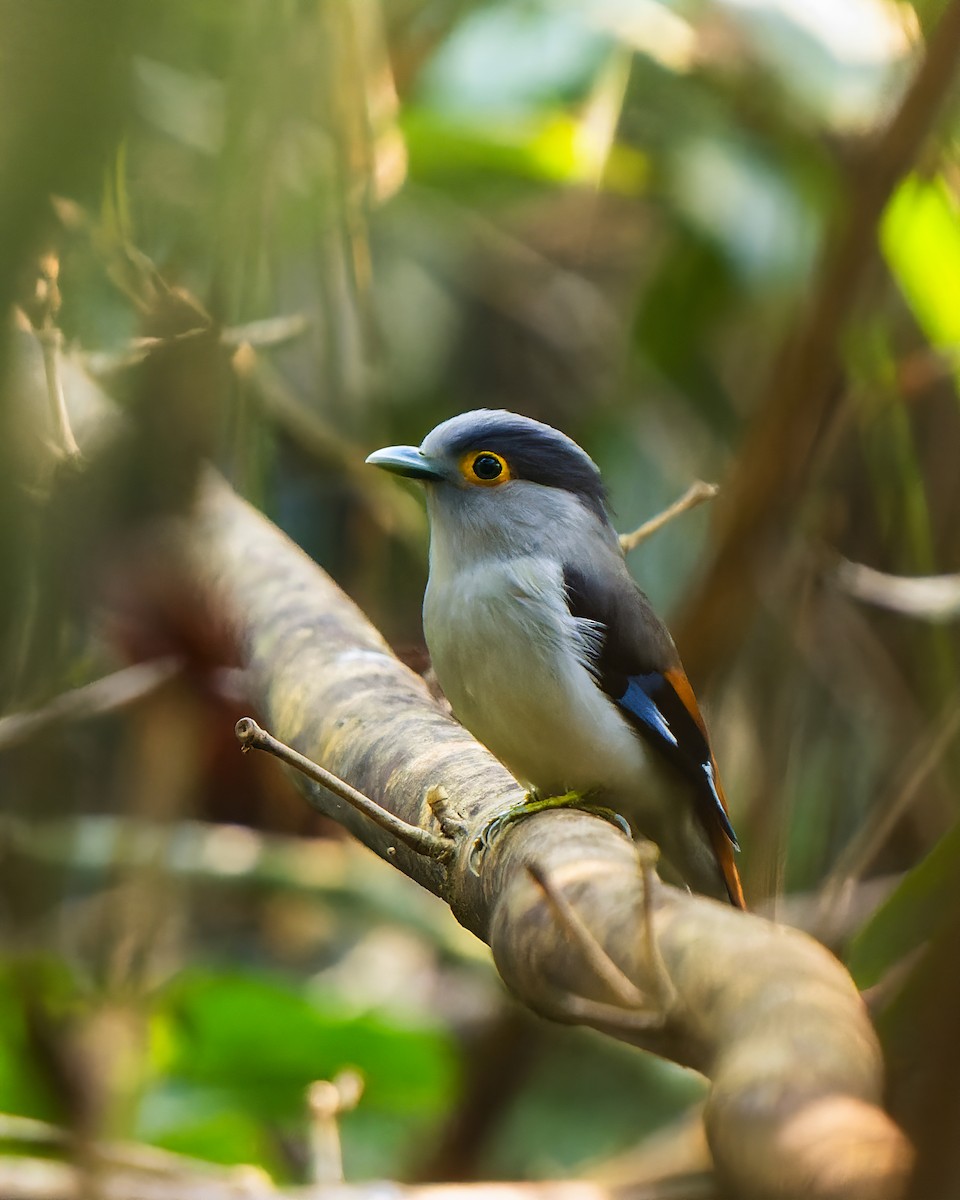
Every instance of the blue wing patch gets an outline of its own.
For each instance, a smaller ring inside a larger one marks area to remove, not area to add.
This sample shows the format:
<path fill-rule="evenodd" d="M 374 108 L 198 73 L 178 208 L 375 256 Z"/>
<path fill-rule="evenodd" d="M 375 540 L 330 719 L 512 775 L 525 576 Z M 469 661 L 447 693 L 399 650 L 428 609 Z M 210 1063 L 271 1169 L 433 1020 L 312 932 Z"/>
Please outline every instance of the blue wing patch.
<path fill-rule="evenodd" d="M 573 562 L 563 564 L 563 580 L 570 615 L 588 621 L 604 633 L 597 646 L 592 646 L 593 669 L 598 686 L 614 702 L 644 740 L 692 784 L 697 810 L 710 837 L 732 901 L 743 907 L 743 897 L 729 845 L 739 848 L 727 813 L 702 717 L 667 630 L 656 617 L 646 599 L 624 570 L 589 574 Z"/>
<path fill-rule="evenodd" d="M 739 849 L 737 839 L 717 787 L 711 751 L 702 731 L 667 678 L 658 671 L 628 677 L 626 688 L 616 702 L 636 720 L 653 745 L 709 795 L 724 833 L 735 848 Z"/>
<path fill-rule="evenodd" d="M 668 743 L 675 749 L 679 750 L 678 739 L 671 730 L 666 718 L 657 706 L 652 694 L 656 688 L 664 684 L 663 676 L 657 672 L 628 678 L 627 687 L 617 703 L 642 722 L 651 732 Z"/>

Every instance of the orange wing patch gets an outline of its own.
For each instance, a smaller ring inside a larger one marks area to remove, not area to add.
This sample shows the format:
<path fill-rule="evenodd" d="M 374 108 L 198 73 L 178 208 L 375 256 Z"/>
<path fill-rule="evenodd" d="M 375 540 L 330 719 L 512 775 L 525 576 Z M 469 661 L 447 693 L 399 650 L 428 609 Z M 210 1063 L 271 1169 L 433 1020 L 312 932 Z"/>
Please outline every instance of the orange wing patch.
<path fill-rule="evenodd" d="M 732 845 L 713 810 L 707 810 L 702 814 L 709 838 L 731 902 L 740 909 L 746 909 L 746 903 Z M 709 743 L 706 727 L 693 690 L 683 669 L 678 666 L 665 672 L 664 676 L 691 717 Z M 711 750 L 711 763 L 713 770 L 713 780 L 717 795 L 725 813 L 729 812 L 724 791 L 715 759 Z"/>
<path fill-rule="evenodd" d="M 707 730 L 691 685 L 682 667 L 676 667 L 668 670 L 664 673 L 664 677 L 668 682 L 705 737 L 707 736 Z"/>

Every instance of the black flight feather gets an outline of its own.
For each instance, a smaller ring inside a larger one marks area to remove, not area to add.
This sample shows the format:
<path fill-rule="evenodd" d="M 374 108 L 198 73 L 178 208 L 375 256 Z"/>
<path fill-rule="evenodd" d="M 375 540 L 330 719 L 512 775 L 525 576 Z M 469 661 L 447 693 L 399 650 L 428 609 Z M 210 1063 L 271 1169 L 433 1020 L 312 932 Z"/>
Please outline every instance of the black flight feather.
<path fill-rule="evenodd" d="M 731 844 L 738 844 L 715 781 L 713 755 L 703 729 L 667 676 L 683 670 L 673 641 L 647 599 L 625 572 L 622 577 L 606 578 L 601 586 L 574 565 L 568 564 L 562 569 L 568 607 L 572 615 L 598 624 L 599 643 L 594 665 L 598 685 L 618 706 L 644 740 L 689 780 L 700 803 L 707 806 L 702 818 L 718 820 Z"/>

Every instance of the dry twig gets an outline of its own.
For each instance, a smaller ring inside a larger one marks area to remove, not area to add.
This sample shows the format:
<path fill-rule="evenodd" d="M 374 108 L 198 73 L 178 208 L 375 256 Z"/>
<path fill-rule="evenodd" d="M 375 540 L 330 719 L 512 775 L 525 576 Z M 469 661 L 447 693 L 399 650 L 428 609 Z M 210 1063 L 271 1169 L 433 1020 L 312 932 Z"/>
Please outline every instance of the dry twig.
<path fill-rule="evenodd" d="M 879 571 L 865 565 L 843 560 L 836 567 L 836 578 L 845 592 L 859 600 L 906 615 L 935 622 L 945 622 L 960 618 L 960 574 L 908 577 L 893 575 Z"/>
<path fill-rule="evenodd" d="M 449 858 L 454 849 L 450 838 L 438 837 L 427 830 L 402 820 L 332 773 L 280 741 L 264 730 L 250 717 L 243 717 L 236 723 L 235 732 L 243 752 L 255 749 L 270 753 L 345 801 L 389 834 L 419 854 L 438 860 Z"/>
<path fill-rule="evenodd" d="M 307 1094 L 308 1107 L 312 1118 L 310 1136 L 310 1167 L 311 1181 L 318 1185 L 341 1184 L 344 1180 L 339 1118 L 356 1107 L 363 1093 L 364 1087 L 363 1079 L 355 1070 L 344 1070 L 331 1080 L 318 1080 L 309 1087 Z"/>
<path fill-rule="evenodd" d="M 656 516 L 647 521 L 630 533 L 620 535 L 621 548 L 625 554 L 629 553 L 675 518 L 709 500 L 713 499 L 719 492 L 719 486 L 697 479 L 681 497 Z"/>
<path fill-rule="evenodd" d="M 57 695 L 43 708 L 29 712 L 9 714 L 0 718 L 0 752 L 25 741 L 60 721 L 84 719 L 118 711 L 145 698 L 174 677 L 182 666 L 176 658 L 164 658 L 129 666 L 80 687 Z"/>

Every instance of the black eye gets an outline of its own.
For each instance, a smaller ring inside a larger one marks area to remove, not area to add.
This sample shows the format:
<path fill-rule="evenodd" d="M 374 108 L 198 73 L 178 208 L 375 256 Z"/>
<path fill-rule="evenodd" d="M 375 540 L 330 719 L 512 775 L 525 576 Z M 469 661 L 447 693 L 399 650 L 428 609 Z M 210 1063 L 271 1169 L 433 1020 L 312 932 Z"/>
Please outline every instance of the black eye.
<path fill-rule="evenodd" d="M 472 469 L 478 480 L 491 481 L 499 476 L 503 470 L 503 464 L 497 456 L 489 453 L 481 453 L 473 460 Z"/>

